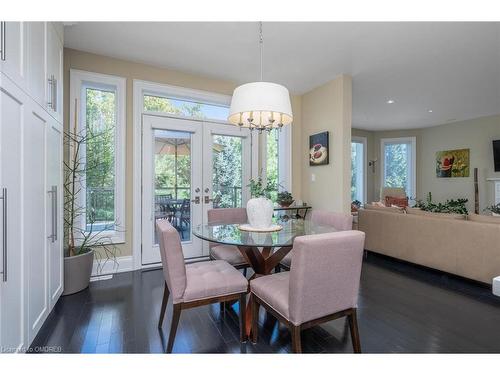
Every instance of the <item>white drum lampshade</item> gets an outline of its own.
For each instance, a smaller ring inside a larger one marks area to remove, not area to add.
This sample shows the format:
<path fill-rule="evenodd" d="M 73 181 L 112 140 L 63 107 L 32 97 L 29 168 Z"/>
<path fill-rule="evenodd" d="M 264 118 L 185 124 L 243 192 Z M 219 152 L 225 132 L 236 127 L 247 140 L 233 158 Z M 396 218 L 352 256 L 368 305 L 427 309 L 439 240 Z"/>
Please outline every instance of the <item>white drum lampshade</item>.
<path fill-rule="evenodd" d="M 280 128 L 284 125 L 290 124 L 293 119 L 289 92 L 287 88 L 278 84 L 267 82 L 252 82 L 240 86 L 235 89 L 232 98 L 228 121 L 232 124 L 253 129 L 264 130 L 269 130 L 272 128 Z"/>

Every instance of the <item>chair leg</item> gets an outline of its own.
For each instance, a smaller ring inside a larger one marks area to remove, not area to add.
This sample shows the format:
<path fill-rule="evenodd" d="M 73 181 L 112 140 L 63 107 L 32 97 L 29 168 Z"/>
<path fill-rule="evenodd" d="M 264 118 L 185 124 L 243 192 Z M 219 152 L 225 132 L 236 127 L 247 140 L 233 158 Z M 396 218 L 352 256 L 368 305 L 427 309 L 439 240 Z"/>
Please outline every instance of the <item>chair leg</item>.
<path fill-rule="evenodd" d="M 171 353 L 172 351 L 173 346 L 178 325 L 181 312 L 181 305 L 179 304 L 174 304 L 173 309 L 173 313 L 171 325 L 166 353 Z"/>
<path fill-rule="evenodd" d="M 350 328 L 352 343 L 354 352 L 357 353 L 361 353 L 361 348 L 359 334 L 357 320 L 357 310 L 353 308 L 353 311 L 348 317 Z"/>
<path fill-rule="evenodd" d="M 167 285 L 165 281 L 164 288 L 164 290 L 162 304 L 161 308 L 159 321 L 158 326 L 158 328 L 161 328 L 163 323 L 164 318 L 167 305 L 169 297 L 169 290 Z"/>
<path fill-rule="evenodd" d="M 250 298 L 249 303 L 251 303 L 252 325 L 251 323 L 251 339 L 252 343 L 256 344 L 258 339 L 258 331 L 259 309 L 259 305 L 255 298 L 251 295 L 250 294 Z"/>
<path fill-rule="evenodd" d="M 244 267 L 243 270 L 243 274 L 246 279 L 247 276 L 247 267 Z"/>
<path fill-rule="evenodd" d="M 279 273 L 281 272 L 281 268 L 279 263 L 278 265 L 275 266 L 275 273 Z"/>
<path fill-rule="evenodd" d="M 295 353 L 300 353 L 302 352 L 301 343 L 301 327 L 292 325 L 291 327 L 292 345 L 292 352 Z"/>
<path fill-rule="evenodd" d="M 246 328 L 246 294 L 241 294 L 239 300 L 239 314 L 240 336 L 240 342 L 243 343 L 247 341 Z"/>

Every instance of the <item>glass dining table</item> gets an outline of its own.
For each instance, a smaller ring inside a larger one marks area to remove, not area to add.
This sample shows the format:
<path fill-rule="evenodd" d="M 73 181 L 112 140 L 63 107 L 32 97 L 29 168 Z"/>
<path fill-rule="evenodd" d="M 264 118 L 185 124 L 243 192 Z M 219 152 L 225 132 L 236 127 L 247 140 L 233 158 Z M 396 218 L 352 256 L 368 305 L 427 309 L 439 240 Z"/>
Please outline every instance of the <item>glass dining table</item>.
<path fill-rule="evenodd" d="M 254 271 L 250 279 L 270 274 L 272 271 L 292 248 L 294 239 L 299 236 L 335 232 L 337 231 L 334 227 L 316 224 L 309 220 L 299 219 L 293 219 L 286 221 L 277 221 L 275 222 L 283 227 L 280 231 L 272 232 L 254 232 L 244 231 L 239 229 L 240 224 L 222 224 L 199 225 L 193 228 L 193 234 L 202 239 L 213 243 L 236 246 L 246 260 Z M 250 334 L 252 317 L 252 313 L 250 307 L 252 303 L 248 303 L 245 316 L 245 329 L 248 336 Z"/>

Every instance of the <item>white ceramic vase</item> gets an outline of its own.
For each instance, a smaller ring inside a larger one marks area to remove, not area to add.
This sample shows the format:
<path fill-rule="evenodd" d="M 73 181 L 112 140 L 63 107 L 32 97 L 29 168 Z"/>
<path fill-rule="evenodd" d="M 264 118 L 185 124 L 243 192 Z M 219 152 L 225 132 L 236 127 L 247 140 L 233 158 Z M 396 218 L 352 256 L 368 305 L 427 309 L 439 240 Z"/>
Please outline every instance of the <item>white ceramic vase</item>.
<path fill-rule="evenodd" d="M 272 201 L 270 199 L 263 197 L 253 198 L 248 201 L 246 206 L 248 221 L 251 227 L 258 229 L 265 229 L 270 228 L 272 224 L 272 220 L 274 209 Z"/>

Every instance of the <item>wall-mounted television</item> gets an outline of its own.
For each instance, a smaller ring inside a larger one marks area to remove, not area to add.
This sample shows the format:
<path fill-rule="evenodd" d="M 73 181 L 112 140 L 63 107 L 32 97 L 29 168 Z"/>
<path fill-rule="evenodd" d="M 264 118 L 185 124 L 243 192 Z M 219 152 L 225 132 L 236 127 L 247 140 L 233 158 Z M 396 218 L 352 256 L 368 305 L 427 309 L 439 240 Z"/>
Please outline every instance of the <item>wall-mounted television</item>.
<path fill-rule="evenodd" d="M 494 139 L 493 144 L 494 162 L 495 172 L 500 172 L 500 140 L 495 140 Z"/>

